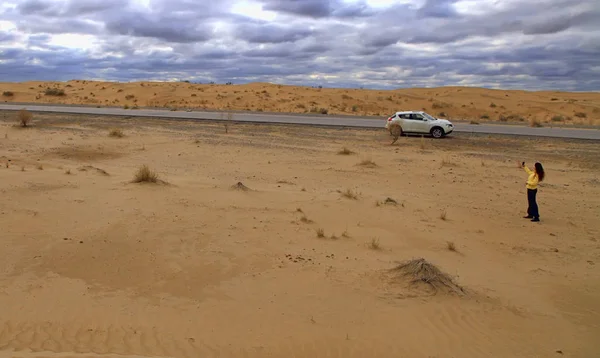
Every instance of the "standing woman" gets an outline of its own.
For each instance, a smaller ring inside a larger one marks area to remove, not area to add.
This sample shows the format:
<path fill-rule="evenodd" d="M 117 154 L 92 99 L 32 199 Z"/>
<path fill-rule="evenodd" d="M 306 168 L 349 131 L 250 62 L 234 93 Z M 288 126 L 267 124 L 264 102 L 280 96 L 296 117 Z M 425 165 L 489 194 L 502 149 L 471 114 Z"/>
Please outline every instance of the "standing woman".
<path fill-rule="evenodd" d="M 531 219 L 532 222 L 539 222 L 539 211 L 536 199 L 538 183 L 544 181 L 545 173 L 542 164 L 538 162 L 536 162 L 534 167 L 534 171 L 530 170 L 525 164 L 525 162 L 522 162 L 521 165 L 529 176 L 526 184 L 528 201 L 528 208 L 527 213 L 528 215 L 523 218 Z"/>

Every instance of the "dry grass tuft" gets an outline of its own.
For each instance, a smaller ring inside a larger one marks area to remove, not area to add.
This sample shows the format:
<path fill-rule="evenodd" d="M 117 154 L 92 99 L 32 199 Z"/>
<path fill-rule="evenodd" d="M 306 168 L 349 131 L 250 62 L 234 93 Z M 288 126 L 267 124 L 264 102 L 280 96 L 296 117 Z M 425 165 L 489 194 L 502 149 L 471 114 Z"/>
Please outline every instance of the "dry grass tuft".
<path fill-rule="evenodd" d="M 323 238 L 325 237 L 325 233 L 324 229 L 320 228 L 316 230 L 317 237 L 319 238 Z"/>
<path fill-rule="evenodd" d="M 534 118 L 530 118 L 529 121 L 529 126 L 532 127 L 537 128 L 542 127 L 542 125 L 539 120 L 538 120 Z"/>
<path fill-rule="evenodd" d="M 425 137 L 423 136 L 421 136 L 420 143 L 420 149 L 422 150 L 426 150 L 427 146 L 425 141 Z"/>
<path fill-rule="evenodd" d="M 459 165 L 451 160 L 453 159 L 447 158 L 442 159 L 441 163 L 440 164 L 440 168 L 447 167 L 456 167 Z"/>
<path fill-rule="evenodd" d="M 392 125 L 390 128 L 390 133 L 393 138 L 393 140 L 391 143 L 391 145 L 395 144 L 396 142 L 402 134 L 402 130 L 400 126 L 398 125 Z"/>
<path fill-rule="evenodd" d="M 451 276 L 443 272 L 437 267 L 421 258 L 400 263 L 397 267 L 393 268 L 391 271 L 396 274 L 397 278 L 407 279 L 409 284 L 424 284 L 434 290 L 434 294 L 443 289 L 447 293 L 453 293 L 461 295 L 466 293 L 464 288 L 455 283 Z"/>
<path fill-rule="evenodd" d="M 354 200 L 357 200 L 358 198 L 358 194 L 354 192 L 350 189 L 347 189 L 347 190 L 341 193 L 343 197 Z"/>
<path fill-rule="evenodd" d="M 309 224 L 313 223 L 313 220 L 309 219 L 306 215 L 303 215 L 300 220 L 300 221 L 304 223 Z"/>
<path fill-rule="evenodd" d="M 31 112 L 28 111 L 24 109 L 21 109 L 21 110 L 17 112 L 17 119 L 19 123 L 22 127 L 27 127 L 32 120 L 33 116 L 32 116 Z"/>
<path fill-rule="evenodd" d="M 394 206 L 398 205 L 397 201 L 395 199 L 388 197 L 388 199 L 387 197 L 383 203 L 387 205 L 394 205 Z"/>
<path fill-rule="evenodd" d="M 356 153 L 354 152 L 349 149 L 345 147 L 337 153 L 340 155 L 351 155 Z"/>
<path fill-rule="evenodd" d="M 37 164 L 36 167 L 38 170 L 43 170 L 43 165 L 41 164 Z"/>
<path fill-rule="evenodd" d="M 446 210 L 443 210 L 440 214 L 440 219 L 444 221 L 448 220 L 447 219 L 447 214 Z"/>
<path fill-rule="evenodd" d="M 231 188 L 234 190 L 245 191 L 249 191 L 252 190 L 243 184 L 244 183 L 239 182 L 238 183 L 234 185 Z"/>
<path fill-rule="evenodd" d="M 69 169 L 68 168 L 65 172 L 66 175 L 70 175 L 71 174 L 71 170 Z"/>
<path fill-rule="evenodd" d="M 364 167 L 373 168 L 377 167 L 377 164 L 373 161 L 370 159 L 366 159 L 362 161 L 357 165 L 359 165 Z"/>
<path fill-rule="evenodd" d="M 350 235 L 347 229 L 340 235 L 345 238 L 350 238 Z"/>
<path fill-rule="evenodd" d="M 450 251 L 455 252 L 457 251 L 455 243 L 451 241 L 447 241 L 447 249 Z"/>
<path fill-rule="evenodd" d="M 135 183 L 158 183 L 159 181 L 158 174 L 154 171 L 153 171 L 146 165 L 142 165 L 135 174 L 133 179 L 132 182 Z"/>
<path fill-rule="evenodd" d="M 122 130 L 117 128 L 114 128 L 109 131 L 109 137 L 121 138 L 124 137 L 124 134 Z"/>
<path fill-rule="evenodd" d="M 369 244 L 369 248 L 373 250 L 380 250 L 381 248 L 380 244 L 379 239 L 375 238 L 373 238 Z"/>

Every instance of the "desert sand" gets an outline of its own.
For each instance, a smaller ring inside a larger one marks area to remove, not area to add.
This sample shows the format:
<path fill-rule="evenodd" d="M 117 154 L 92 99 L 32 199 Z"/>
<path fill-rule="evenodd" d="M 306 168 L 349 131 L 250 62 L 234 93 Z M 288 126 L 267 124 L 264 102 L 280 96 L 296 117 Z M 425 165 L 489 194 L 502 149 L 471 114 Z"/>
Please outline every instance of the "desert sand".
<path fill-rule="evenodd" d="M 386 117 L 399 110 L 424 110 L 433 115 L 444 118 L 477 122 L 522 122 L 535 127 L 547 123 L 554 125 L 600 125 L 600 92 L 578 92 L 499 90 L 465 87 L 419 88 L 384 91 L 378 90 L 287 86 L 267 83 L 254 83 L 242 85 L 204 84 L 195 84 L 183 82 L 137 82 L 127 83 L 74 80 L 66 82 L 42 82 L 0 83 L 1 100 L 7 103 L 53 103 L 102 106 L 115 106 L 133 109 L 142 107 L 155 108 L 210 110 L 250 111 L 372 116 Z"/>
<path fill-rule="evenodd" d="M 14 112 L 0 112 L 0 249 L 0 357 L 73 358 L 112 357 L 596 357 L 600 349 L 600 162 L 598 142 L 459 134 L 440 140 L 401 137 L 393 146 L 388 132 L 270 125 L 231 124 L 48 114 L 36 114 L 29 128 L 18 127 Z M 542 161 L 548 173 L 538 195 L 542 222 L 536 224 L 522 218 L 526 210 L 525 173 L 514 161 Z M 399 263 L 416 258 L 442 271 L 428 283 L 397 269 Z M 141 165 L 146 165 L 159 176 L 155 183 L 132 183 Z"/>

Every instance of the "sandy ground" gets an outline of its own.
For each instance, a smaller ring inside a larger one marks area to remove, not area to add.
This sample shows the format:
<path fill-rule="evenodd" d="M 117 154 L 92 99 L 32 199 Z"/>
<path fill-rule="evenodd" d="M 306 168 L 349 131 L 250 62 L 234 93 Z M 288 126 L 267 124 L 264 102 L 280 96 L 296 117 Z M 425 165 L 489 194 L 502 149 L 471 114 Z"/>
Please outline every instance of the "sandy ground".
<path fill-rule="evenodd" d="M 446 118 L 483 122 L 501 121 L 526 123 L 530 125 L 549 123 L 553 125 L 600 125 L 600 92 L 574 93 L 550 91 L 540 92 L 494 90 L 466 87 L 454 87 L 407 89 L 388 91 L 353 89 L 337 89 L 285 86 L 266 83 L 255 83 L 244 85 L 217 85 L 165 82 L 147 82 L 125 83 L 74 80 L 67 82 L 44 82 L 0 83 L 0 99 L 5 102 L 82 104 L 100 106 L 115 106 L 134 109 L 141 107 L 206 110 L 232 110 L 298 113 L 317 113 L 386 117 L 393 113 L 404 110 L 424 110 L 435 116 Z M 45 92 L 49 89 L 63 90 L 63 96 Z"/>
<path fill-rule="evenodd" d="M 598 142 L 518 138 L 460 134 L 444 139 L 401 138 L 393 147 L 387 132 L 246 124 L 224 124 L 39 114 L 30 128 L 15 127 L 12 112 L 0 113 L 0 249 L 0 357 L 126 357 L 597 357 L 600 350 L 600 162 Z M 392 271 L 400 261 L 423 258 L 440 269 L 464 289 L 433 288 Z M 522 219 L 526 207 L 525 172 L 514 165 L 516 160 L 544 162 L 548 175 L 539 192 L 541 224 Z M 159 173 L 160 183 L 130 183 L 137 169 L 144 163 Z M 111 127 L 121 128 L 124 138 L 107 136 Z M 245 191 L 231 188 L 239 182 L 251 190 Z M 355 153 L 347 155 L 337 154 L 344 146 Z M 349 189 L 357 198 L 343 196 Z"/>

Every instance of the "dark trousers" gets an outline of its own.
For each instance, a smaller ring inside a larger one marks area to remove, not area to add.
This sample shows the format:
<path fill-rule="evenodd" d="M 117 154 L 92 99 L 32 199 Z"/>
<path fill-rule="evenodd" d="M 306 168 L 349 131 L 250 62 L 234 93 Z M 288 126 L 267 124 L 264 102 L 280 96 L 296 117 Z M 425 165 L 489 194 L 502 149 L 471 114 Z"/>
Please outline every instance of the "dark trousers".
<path fill-rule="evenodd" d="M 527 189 L 528 205 L 528 211 L 527 209 L 528 216 L 535 218 L 539 218 L 539 211 L 538 206 L 536 200 L 537 189 Z"/>

